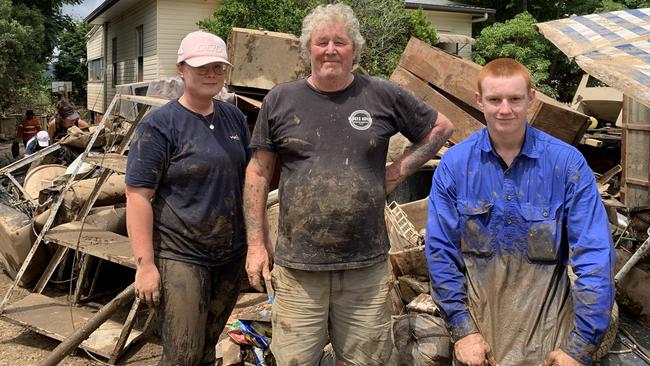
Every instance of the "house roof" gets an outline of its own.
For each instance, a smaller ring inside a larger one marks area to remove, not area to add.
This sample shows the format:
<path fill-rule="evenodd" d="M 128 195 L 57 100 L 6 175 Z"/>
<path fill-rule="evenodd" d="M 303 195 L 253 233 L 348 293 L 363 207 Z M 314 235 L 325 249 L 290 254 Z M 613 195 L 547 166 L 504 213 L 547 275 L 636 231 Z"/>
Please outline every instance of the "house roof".
<path fill-rule="evenodd" d="M 91 12 L 84 20 L 90 24 L 100 25 L 107 22 L 110 19 L 122 13 L 127 10 L 131 7 L 139 3 L 139 0 L 105 0 L 102 4 Z"/>
<path fill-rule="evenodd" d="M 468 5 L 446 0 L 405 0 L 405 6 L 410 9 L 421 8 L 424 10 L 429 10 L 478 14 L 493 14 L 497 11 L 495 9 L 478 7 Z M 90 24 L 102 24 L 106 22 L 114 16 L 119 14 L 134 5 L 138 3 L 138 0 L 105 0 L 102 4 L 90 13 L 84 20 Z"/>
<path fill-rule="evenodd" d="M 456 12 L 478 14 L 493 14 L 497 11 L 491 8 L 487 8 L 472 6 L 451 1 L 445 0 L 405 0 L 405 6 L 410 9 L 421 8 L 424 10 L 428 10 L 452 12 Z"/>

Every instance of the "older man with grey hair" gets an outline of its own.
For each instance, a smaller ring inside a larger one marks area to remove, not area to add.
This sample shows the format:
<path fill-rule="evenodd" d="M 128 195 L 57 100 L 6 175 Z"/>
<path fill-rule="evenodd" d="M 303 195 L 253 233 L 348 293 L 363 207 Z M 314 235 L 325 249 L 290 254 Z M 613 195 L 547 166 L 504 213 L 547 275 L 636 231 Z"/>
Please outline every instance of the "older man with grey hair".
<path fill-rule="evenodd" d="M 311 75 L 304 79 L 277 85 L 266 97 L 258 117 L 251 142 L 253 156 L 247 168 L 244 192 L 244 205 L 248 245 L 246 270 L 252 285 L 262 291 L 263 280 L 271 280 L 275 293 L 272 316 L 273 330 L 272 350 L 279 365 L 317 365 L 323 353 L 323 349 L 329 338 L 336 354 L 337 364 L 358 365 L 384 365 L 391 353 L 390 316 L 387 302 L 389 281 L 387 263 L 388 241 L 383 212 L 386 195 L 436 153 L 454 130 L 451 122 L 399 86 L 383 79 L 356 74 L 352 70 L 365 42 L 359 31 L 359 23 L 350 7 L 343 4 L 317 6 L 303 21 L 301 44 L 311 64 Z M 268 225 L 264 208 L 277 157 L 281 165 L 279 229 L 273 270 L 270 274 Z M 385 165 L 389 138 L 399 131 L 416 144 L 390 167 Z"/>

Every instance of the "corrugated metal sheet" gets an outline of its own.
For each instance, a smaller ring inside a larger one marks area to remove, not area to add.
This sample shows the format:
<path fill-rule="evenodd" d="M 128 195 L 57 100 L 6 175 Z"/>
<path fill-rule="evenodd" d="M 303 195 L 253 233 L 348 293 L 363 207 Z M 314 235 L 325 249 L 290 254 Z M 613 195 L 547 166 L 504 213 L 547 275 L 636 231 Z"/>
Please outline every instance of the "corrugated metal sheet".
<path fill-rule="evenodd" d="M 574 59 L 583 70 L 607 84 L 618 89 L 650 108 L 650 8 L 619 11 L 582 16 L 578 16 L 537 24 L 542 34 L 568 56 Z"/>

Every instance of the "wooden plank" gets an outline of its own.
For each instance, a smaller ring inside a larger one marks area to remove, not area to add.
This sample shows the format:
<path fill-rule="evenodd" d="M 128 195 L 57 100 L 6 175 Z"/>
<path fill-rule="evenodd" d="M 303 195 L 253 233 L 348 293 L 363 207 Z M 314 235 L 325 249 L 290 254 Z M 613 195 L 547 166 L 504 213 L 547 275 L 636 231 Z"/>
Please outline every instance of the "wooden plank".
<path fill-rule="evenodd" d="M 119 95 L 119 99 L 138 103 L 152 106 L 157 107 L 164 105 L 170 101 L 167 99 L 155 97 L 120 94 Z"/>
<path fill-rule="evenodd" d="M 110 169 L 116 172 L 124 174 L 126 171 L 127 156 L 119 154 L 113 153 L 107 153 L 96 156 L 86 156 L 83 161 L 91 164 Z"/>
<path fill-rule="evenodd" d="M 575 111 L 538 91 L 536 93 L 536 99 L 533 105 L 537 107 L 533 109 L 536 113 L 528 113 L 528 117 L 531 125 L 565 142 L 576 146 L 588 128 L 589 121 L 587 116 L 579 112 Z"/>
<path fill-rule="evenodd" d="M 639 179 L 631 178 L 627 177 L 629 178 L 626 178 L 626 183 L 646 187 L 650 187 L 650 182 Z"/>
<path fill-rule="evenodd" d="M 628 130 L 641 131 L 650 131 L 650 125 L 646 125 L 637 123 L 628 123 L 625 128 Z"/>
<path fill-rule="evenodd" d="M 81 222 L 70 222 L 56 227 L 52 229 L 46 234 L 45 239 L 59 245 L 79 251 L 111 262 L 120 264 L 131 268 L 135 268 L 130 245 L 128 237 L 99 229 L 89 224 L 85 224 L 80 237 Z"/>
<path fill-rule="evenodd" d="M 473 133 L 483 128 L 485 126 L 471 116 L 428 85 L 427 83 L 404 68 L 397 66 L 389 79 L 401 85 L 425 103 L 442 113 L 450 119 L 454 125 L 455 131 L 450 139 L 453 143 L 457 143 L 463 140 Z"/>
<path fill-rule="evenodd" d="M 26 165 L 30 164 L 34 161 L 39 159 L 48 154 L 58 150 L 61 146 L 59 142 L 56 142 L 43 149 L 36 152 L 35 153 L 22 158 L 0 169 L 0 175 L 6 174 L 18 169 Z"/>
<path fill-rule="evenodd" d="M 3 315 L 10 320 L 18 323 L 48 337 L 62 341 L 66 339 L 93 317 L 95 311 L 84 308 L 59 303 L 49 297 L 38 294 L 31 294 L 7 307 Z M 81 343 L 80 347 L 109 359 L 115 347 L 116 341 L 119 337 L 123 327 L 121 323 L 111 320 L 107 320 L 85 340 Z M 143 332 L 133 329 L 126 342 L 126 348 Z"/>
<path fill-rule="evenodd" d="M 449 93 L 468 105 L 475 106 L 475 93 L 477 89 L 477 81 L 481 66 L 467 60 L 461 59 L 429 45 L 415 38 L 411 38 L 400 60 L 399 65 L 436 87 Z M 530 124 L 570 144 L 577 144 L 588 126 L 587 116 L 537 91 L 538 97 L 529 110 L 528 116 Z"/>

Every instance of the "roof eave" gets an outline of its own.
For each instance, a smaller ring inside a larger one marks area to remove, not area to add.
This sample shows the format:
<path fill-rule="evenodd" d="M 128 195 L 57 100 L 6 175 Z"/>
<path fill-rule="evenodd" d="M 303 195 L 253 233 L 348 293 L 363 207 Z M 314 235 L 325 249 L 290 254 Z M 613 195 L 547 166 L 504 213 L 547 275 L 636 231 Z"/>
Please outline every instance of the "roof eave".
<path fill-rule="evenodd" d="M 94 20 L 101 15 L 111 7 L 116 4 L 119 0 L 105 0 L 102 4 L 90 13 L 84 20 L 85 22 L 90 24 Z"/>
<path fill-rule="evenodd" d="M 406 1 L 404 6 L 408 9 L 416 9 L 420 8 L 423 10 L 437 11 L 452 12 L 462 13 L 481 14 L 495 14 L 497 10 L 489 8 L 467 7 L 454 7 L 438 5 L 426 4 L 412 2 Z"/>

